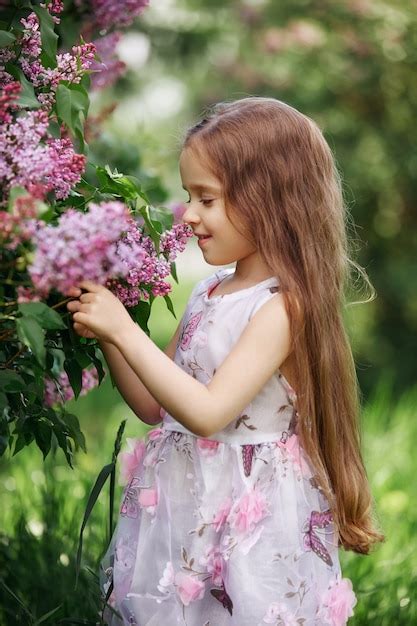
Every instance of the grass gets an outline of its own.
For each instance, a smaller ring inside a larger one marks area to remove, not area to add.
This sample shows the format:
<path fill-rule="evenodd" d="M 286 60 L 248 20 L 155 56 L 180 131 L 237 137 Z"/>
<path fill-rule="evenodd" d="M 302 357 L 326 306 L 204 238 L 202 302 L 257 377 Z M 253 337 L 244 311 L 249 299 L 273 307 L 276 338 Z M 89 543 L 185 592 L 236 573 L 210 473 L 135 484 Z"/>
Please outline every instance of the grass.
<path fill-rule="evenodd" d="M 82 567 L 78 588 L 74 589 L 76 555 L 79 531 L 89 492 L 101 468 L 110 461 L 117 429 L 123 419 L 128 419 L 124 437 L 139 437 L 148 430 L 122 401 L 117 391 L 112 389 L 110 381 L 106 380 L 100 388 L 69 404 L 69 409 L 78 414 L 87 439 L 88 454 L 79 453 L 76 457 L 74 470 L 69 469 L 60 450 L 43 463 L 41 453 L 32 446 L 12 459 L 1 460 L 0 468 L 0 626 L 47 624 L 100 624 L 100 606 L 97 579 L 98 564 L 108 542 L 108 485 L 98 499 L 85 531 Z M 353 626 L 391 626 L 417 624 L 417 553 L 414 548 L 417 529 L 417 508 L 414 503 L 417 492 L 417 456 L 414 451 L 417 434 L 417 386 L 398 397 L 394 397 L 388 380 L 382 380 L 364 407 L 362 419 L 364 458 L 375 500 L 379 524 L 387 539 L 367 557 L 341 551 L 340 556 L 344 576 L 351 579 L 358 599 L 354 617 L 348 622 Z M 156 343 L 163 348 L 179 323 L 167 312 L 165 303 L 160 301 L 152 312 L 151 330 L 164 328 L 164 332 L 157 337 Z M 173 299 L 179 321 L 192 285 L 184 283 L 174 289 Z M 116 504 L 122 490 L 118 485 L 116 495 Z"/>

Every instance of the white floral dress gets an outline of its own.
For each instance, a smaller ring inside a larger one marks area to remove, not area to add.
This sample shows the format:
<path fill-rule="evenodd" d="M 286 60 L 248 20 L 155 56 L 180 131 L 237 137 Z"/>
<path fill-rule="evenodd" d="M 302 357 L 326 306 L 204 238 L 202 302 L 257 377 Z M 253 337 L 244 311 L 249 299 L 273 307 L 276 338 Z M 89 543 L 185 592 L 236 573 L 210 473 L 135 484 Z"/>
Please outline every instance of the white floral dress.
<path fill-rule="evenodd" d="M 141 626 L 237 626 L 345 624 L 357 600 L 349 579 L 342 579 L 338 555 L 338 543 L 327 501 L 317 485 L 312 467 L 298 441 L 296 395 L 279 369 L 254 399 L 226 428 L 207 439 L 197 437 L 166 412 L 161 410 L 162 424 L 148 433 L 146 439 L 129 440 L 130 450 L 121 455 L 122 468 L 128 482 L 124 490 L 117 527 L 102 563 L 101 582 L 103 593 L 111 593 L 105 619 L 111 626 L 126 624 Z M 261 306 L 279 290 L 279 280 L 273 277 L 231 294 L 210 296 L 212 289 L 234 270 L 223 268 L 196 284 L 186 308 L 174 362 L 200 382 L 207 384 L 233 347 L 250 319 Z"/>

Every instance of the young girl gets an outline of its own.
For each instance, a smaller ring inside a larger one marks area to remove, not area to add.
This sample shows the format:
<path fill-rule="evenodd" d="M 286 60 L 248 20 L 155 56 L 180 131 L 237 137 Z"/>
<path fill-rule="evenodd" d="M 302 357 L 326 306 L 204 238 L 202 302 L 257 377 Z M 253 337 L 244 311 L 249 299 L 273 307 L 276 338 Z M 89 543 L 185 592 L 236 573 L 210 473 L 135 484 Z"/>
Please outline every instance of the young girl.
<path fill-rule="evenodd" d="M 343 323 L 344 290 L 350 264 L 340 179 L 330 150 L 316 123 L 293 108 L 273 98 L 252 97 L 217 105 L 186 134 L 180 158 L 181 179 L 190 199 L 182 220 L 192 227 L 206 262 L 221 268 L 195 286 L 178 329 L 163 353 L 132 320 L 119 300 L 108 289 L 85 280 L 71 295 L 81 296 L 68 304 L 78 334 L 98 338 L 122 395 L 144 423 L 161 425 L 136 444 L 129 457 L 130 479 L 123 495 L 118 524 L 103 563 L 103 589 L 111 597 L 107 623 L 146 626 L 237 626 L 346 624 L 357 601 L 350 580 L 342 577 L 338 556 L 339 546 L 367 555 L 373 543 L 383 540 L 372 519 L 372 500 L 360 449 L 358 388 L 353 358 Z"/>

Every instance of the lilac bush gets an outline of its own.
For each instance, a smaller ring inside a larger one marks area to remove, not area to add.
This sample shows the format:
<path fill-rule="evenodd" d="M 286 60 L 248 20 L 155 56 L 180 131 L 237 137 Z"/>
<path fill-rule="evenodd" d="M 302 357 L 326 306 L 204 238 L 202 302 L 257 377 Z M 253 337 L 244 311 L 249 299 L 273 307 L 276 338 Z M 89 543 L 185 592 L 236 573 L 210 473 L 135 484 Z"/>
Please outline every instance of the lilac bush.
<path fill-rule="evenodd" d="M 113 82 L 125 68 L 113 52 L 121 33 L 110 29 L 124 27 L 145 9 L 147 2 L 128 0 L 118 3 L 102 0 L 75 3 L 86 24 L 79 23 L 84 36 L 79 43 L 70 42 L 63 51 L 57 49 L 57 29 L 65 18 L 64 3 L 54 0 L 41 4 L 28 2 L 24 4 L 16 1 L 0 40 L 0 408 L 0 457 L 8 449 L 15 454 L 34 441 L 46 458 L 51 449 L 61 448 L 71 466 L 74 451 L 86 445 L 77 418 L 64 408 L 68 398 L 77 398 L 102 381 L 105 374 L 99 344 L 96 339 L 81 338 L 74 331 L 66 305 L 68 289 L 86 279 L 105 285 L 120 299 L 133 319 L 149 334 L 147 323 L 155 297 L 163 297 L 169 310 L 174 313 L 169 294 L 172 288 L 167 279 L 170 275 L 177 281 L 175 259 L 183 250 L 193 231 L 177 221 L 182 207 L 171 209 L 153 207 L 137 178 L 89 162 L 90 171 L 95 172 L 92 182 L 84 178 L 87 161 L 84 127 L 89 107 L 90 73 L 97 88 Z"/>

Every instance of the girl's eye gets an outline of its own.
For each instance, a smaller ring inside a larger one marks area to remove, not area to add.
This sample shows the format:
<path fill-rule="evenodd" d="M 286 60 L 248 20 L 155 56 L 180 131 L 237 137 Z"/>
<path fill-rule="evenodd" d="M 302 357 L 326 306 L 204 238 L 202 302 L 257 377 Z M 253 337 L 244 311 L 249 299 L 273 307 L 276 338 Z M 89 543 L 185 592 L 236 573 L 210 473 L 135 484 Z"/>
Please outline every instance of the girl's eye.
<path fill-rule="evenodd" d="M 208 206 L 215 200 L 211 199 L 202 199 L 201 201 L 203 205 Z"/>

